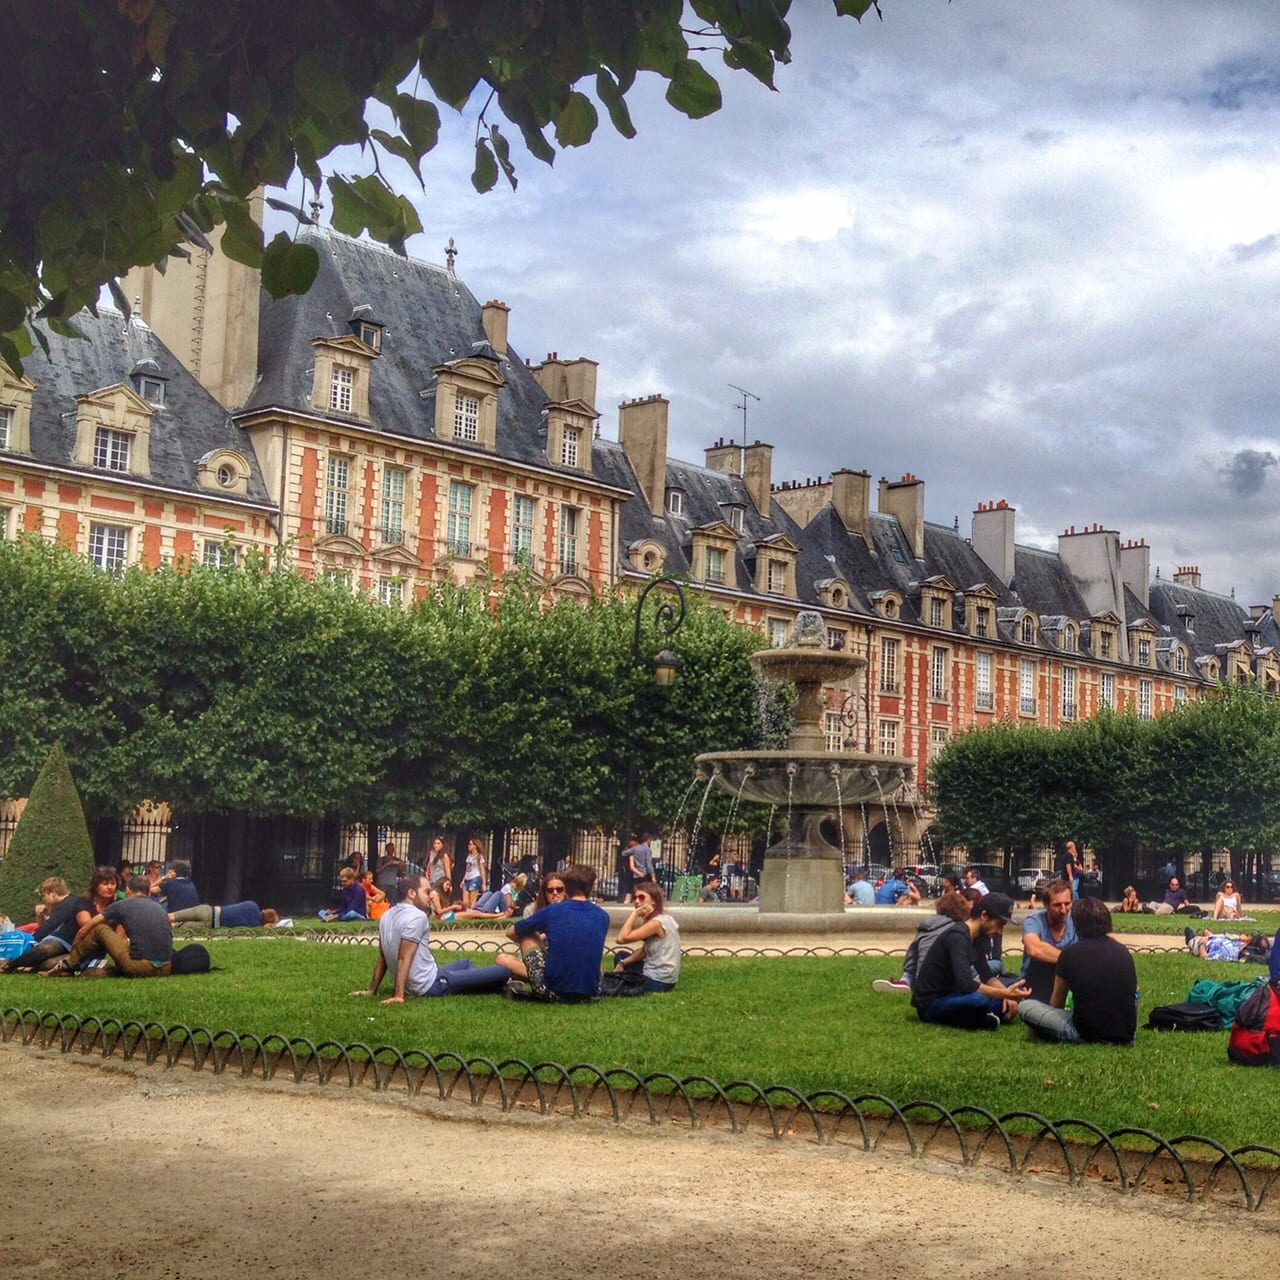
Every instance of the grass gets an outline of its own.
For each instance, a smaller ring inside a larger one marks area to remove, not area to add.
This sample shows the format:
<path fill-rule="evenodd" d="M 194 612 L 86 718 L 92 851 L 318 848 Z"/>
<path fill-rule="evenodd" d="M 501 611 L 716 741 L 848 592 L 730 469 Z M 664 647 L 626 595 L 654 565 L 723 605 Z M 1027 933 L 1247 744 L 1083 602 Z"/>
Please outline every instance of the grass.
<path fill-rule="evenodd" d="M 1274 1141 L 1280 1116 L 1273 1073 L 1232 1067 L 1225 1055 L 1225 1034 L 1139 1033 L 1134 1047 L 1064 1046 L 1029 1041 L 1016 1025 L 988 1035 L 920 1025 L 904 996 L 873 994 L 871 980 L 898 973 L 897 958 L 688 958 L 679 988 L 669 995 L 580 1006 L 541 1005 L 480 998 L 422 1000 L 391 1007 L 347 993 L 368 983 L 374 949 L 277 940 L 217 940 L 209 944 L 215 968 L 209 975 L 151 982 L 0 976 L 0 1005 L 266 1034 L 275 1033 L 477 1056 L 629 1067 L 640 1073 L 706 1074 L 725 1084 L 737 1080 L 884 1095 L 900 1103 L 926 1098 L 949 1106 L 980 1105 L 998 1114 L 1027 1109 L 1055 1119 L 1087 1118 L 1107 1130 L 1137 1125 L 1171 1137 L 1194 1132 L 1231 1146 Z M 1152 1005 L 1183 1000 L 1194 978 L 1250 979 L 1266 972 L 1259 967 L 1200 961 L 1175 953 L 1137 956 L 1143 1017 Z"/>
<path fill-rule="evenodd" d="M 1246 908 L 1248 914 L 1255 918 L 1251 921 L 1213 921 L 1207 917 L 1199 920 L 1187 916 L 1173 915 L 1121 914 L 1113 911 L 1113 924 L 1116 931 L 1125 934 L 1164 934 L 1181 936 L 1185 927 L 1189 925 L 1198 931 L 1207 927 L 1217 932 L 1238 933 L 1262 933 L 1272 938 L 1280 927 L 1280 911 L 1269 906 L 1264 908 Z"/>

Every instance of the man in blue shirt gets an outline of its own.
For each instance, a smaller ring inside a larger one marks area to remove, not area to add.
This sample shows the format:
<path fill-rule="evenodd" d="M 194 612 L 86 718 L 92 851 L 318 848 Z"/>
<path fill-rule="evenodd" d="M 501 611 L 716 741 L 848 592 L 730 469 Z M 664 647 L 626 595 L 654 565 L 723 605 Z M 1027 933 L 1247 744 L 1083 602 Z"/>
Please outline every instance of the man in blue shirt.
<path fill-rule="evenodd" d="M 508 935 L 519 943 L 532 994 L 535 999 L 571 1003 L 598 999 L 605 942 L 609 927 L 609 916 L 602 908 L 588 900 L 595 883 L 595 870 L 572 863 L 560 875 L 567 893 L 565 901 L 552 902 L 530 916 L 514 923 L 508 930 Z"/>
<path fill-rule="evenodd" d="M 1064 879 L 1054 879 L 1040 893 L 1045 909 L 1029 916 L 1023 923 L 1023 949 L 1024 957 L 1021 973 L 1031 991 L 1031 998 L 1048 1004 L 1053 991 L 1059 955 L 1062 950 L 1078 941 L 1077 932 L 1072 916 L 1072 887 Z"/>
<path fill-rule="evenodd" d="M 876 890 L 874 900 L 876 905 L 910 905 L 919 904 L 920 894 L 918 889 L 902 880 L 896 870 L 886 878 Z"/>
<path fill-rule="evenodd" d="M 876 900 L 874 889 L 867 880 L 865 869 L 858 868 L 853 871 L 851 883 L 847 886 L 847 894 L 852 905 L 873 905 Z"/>

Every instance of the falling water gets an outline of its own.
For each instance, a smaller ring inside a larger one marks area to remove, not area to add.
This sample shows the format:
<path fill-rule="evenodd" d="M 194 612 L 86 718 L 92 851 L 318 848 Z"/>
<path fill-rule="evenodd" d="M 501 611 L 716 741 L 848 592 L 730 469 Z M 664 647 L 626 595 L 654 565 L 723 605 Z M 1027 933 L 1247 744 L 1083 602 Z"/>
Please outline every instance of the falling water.
<path fill-rule="evenodd" d="M 741 802 L 741 798 L 748 781 L 755 775 L 755 767 L 747 764 L 737 791 L 733 796 L 724 826 L 726 833 L 731 829 Z"/>
<path fill-rule="evenodd" d="M 689 798 L 699 781 L 704 780 L 705 776 L 701 770 L 695 770 L 689 785 L 679 803 L 675 817 L 671 824 L 669 829 L 674 832 L 679 830 L 680 822 Z"/>
<path fill-rule="evenodd" d="M 888 858 L 890 867 L 894 866 L 893 828 L 889 821 L 889 806 L 886 801 L 885 794 L 880 782 L 879 770 L 873 766 L 868 771 L 869 775 L 875 783 L 881 807 L 885 817 Z"/>
<path fill-rule="evenodd" d="M 689 846 L 690 852 L 696 848 L 706 804 L 715 781 L 722 771 L 717 766 L 706 779 L 706 785 L 693 826 Z"/>
<path fill-rule="evenodd" d="M 832 764 L 831 769 L 831 775 L 835 783 L 838 815 L 838 824 L 842 871 L 842 878 L 844 875 L 844 868 L 847 864 L 846 844 L 843 814 L 843 804 L 841 784 L 842 771 L 838 764 Z"/>
<path fill-rule="evenodd" d="M 859 804 L 862 828 L 861 851 L 860 861 L 863 865 L 870 863 L 870 832 L 868 824 L 868 815 L 865 801 L 860 801 Z"/>
<path fill-rule="evenodd" d="M 893 812 L 894 826 L 899 832 L 903 831 L 900 814 L 898 806 L 898 797 L 902 784 L 902 777 L 900 772 L 897 779 L 893 784 L 890 793 L 890 802 Z"/>
<path fill-rule="evenodd" d="M 787 786 L 787 809 L 786 832 L 785 838 L 786 842 L 786 856 L 789 861 L 793 842 L 792 831 L 794 788 L 794 782 L 797 771 L 797 767 L 793 761 L 786 766 Z"/>

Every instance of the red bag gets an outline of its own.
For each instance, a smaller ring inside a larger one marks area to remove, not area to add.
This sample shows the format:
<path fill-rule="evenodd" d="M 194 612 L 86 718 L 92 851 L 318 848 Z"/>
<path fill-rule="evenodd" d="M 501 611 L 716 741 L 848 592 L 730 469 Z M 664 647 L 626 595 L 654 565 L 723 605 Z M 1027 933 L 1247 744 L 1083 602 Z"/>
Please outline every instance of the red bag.
<path fill-rule="evenodd" d="M 1280 1065 L 1280 996 L 1274 982 L 1258 989 L 1242 1003 L 1232 1024 L 1228 1045 L 1228 1057 L 1234 1063 L 1245 1066 Z"/>

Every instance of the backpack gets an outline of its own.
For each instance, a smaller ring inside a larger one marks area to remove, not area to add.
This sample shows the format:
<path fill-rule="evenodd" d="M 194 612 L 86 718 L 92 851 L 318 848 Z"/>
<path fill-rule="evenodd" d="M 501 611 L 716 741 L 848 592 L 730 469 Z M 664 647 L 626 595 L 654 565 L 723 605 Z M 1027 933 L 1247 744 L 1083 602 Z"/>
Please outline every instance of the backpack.
<path fill-rule="evenodd" d="M 1265 986 L 1265 980 L 1260 977 L 1250 981 L 1216 981 L 1208 979 L 1198 979 L 1193 982 L 1187 994 L 1187 1001 L 1211 1005 L 1219 1012 L 1222 1028 L 1229 1026 L 1243 1003 L 1261 986 Z"/>
<path fill-rule="evenodd" d="M 197 942 L 172 952 L 171 959 L 171 973 L 175 975 L 183 974 L 206 973 L 210 971 L 210 956 L 206 947 Z"/>
<path fill-rule="evenodd" d="M 1263 985 L 1240 1006 L 1230 1032 L 1227 1051 L 1229 1059 L 1238 1065 L 1249 1066 L 1280 1065 L 1280 997 L 1274 985 Z"/>
<path fill-rule="evenodd" d="M 1224 1025 L 1221 1015 L 1212 1004 L 1188 1001 L 1151 1008 L 1145 1029 L 1160 1031 L 1221 1031 Z"/>

